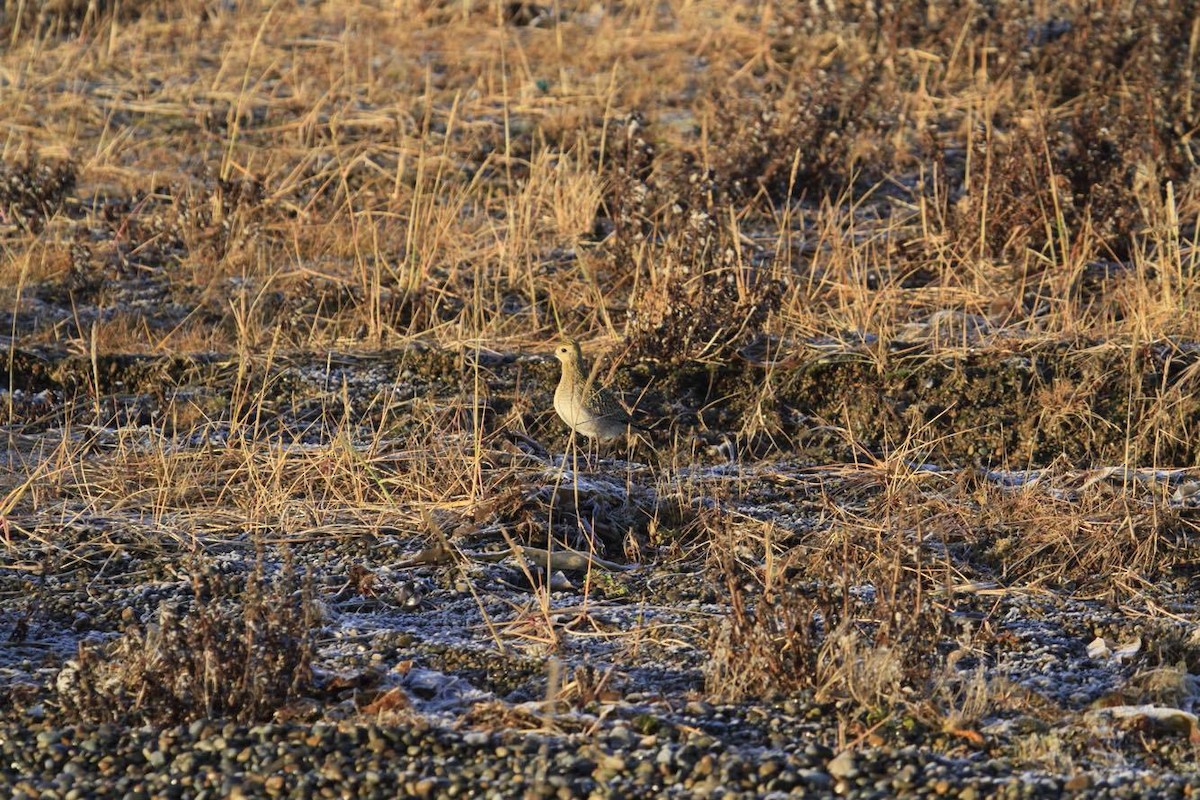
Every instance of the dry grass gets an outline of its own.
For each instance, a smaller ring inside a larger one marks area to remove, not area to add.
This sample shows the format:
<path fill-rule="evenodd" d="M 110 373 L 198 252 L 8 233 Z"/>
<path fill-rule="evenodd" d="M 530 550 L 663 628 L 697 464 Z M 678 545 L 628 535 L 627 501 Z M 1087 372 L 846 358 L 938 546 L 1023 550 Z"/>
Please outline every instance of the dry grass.
<path fill-rule="evenodd" d="M 1056 719 L 1065 713 L 1030 693 L 984 677 L 983 670 L 964 671 L 958 662 L 997 657 L 1008 646 L 993 633 L 989 596 L 1020 594 L 1085 598 L 1131 607 L 1147 606 L 1153 624 L 1138 628 L 1157 652 L 1147 658 L 1156 666 L 1194 661 L 1194 644 L 1183 644 L 1169 614 L 1152 599 L 1165 587 L 1186 582 L 1197 566 L 1191 543 L 1197 535 L 1195 515 L 1169 502 L 1169 485 L 1154 471 L 1048 469 L 1028 474 L 928 470 L 924 454 L 937 446 L 916 436 L 897 445 L 886 459 L 828 474 L 820 481 L 821 495 L 808 500 L 821 522 L 805 535 L 774 529 L 721 515 L 702 517 L 714 581 L 724 586 L 730 601 L 729 614 L 713 624 L 705 673 L 707 691 L 728 700 L 809 694 L 818 701 L 833 703 L 845 729 L 876 735 L 873 725 L 911 720 L 978 745 L 984 740 L 975 729 L 987 713 L 1002 712 Z M 978 614 L 979 623 L 953 623 L 954 613 Z"/>
<path fill-rule="evenodd" d="M 264 720 L 283 705 L 313 690 L 312 664 L 319 613 L 311 587 L 288 572 L 269 582 L 257 571 L 243 583 L 201 570 L 192 573 L 192 608 L 184 611 L 163 604 L 154 620 L 143 625 L 132 621 L 118 640 L 102 648 L 81 644 L 78 657 L 58 677 L 59 698 L 69 713 L 83 719 L 122 723 L 134 718 L 158 725 L 226 717 L 244 720 Z"/>
<path fill-rule="evenodd" d="M 707 692 L 728 699 L 808 693 L 872 724 L 902 708 L 961 732 L 1006 698 L 979 676 L 958 674 L 951 652 L 991 645 L 948 621 L 966 587 L 1065 592 L 1122 603 L 1194 569 L 1195 516 L 1133 470 L 1194 466 L 1199 325 L 1194 73 L 1198 25 L 1191 5 L 1119 3 L 1101 16 L 1086 3 L 899 3 L 657 2 L 600 3 L 416 2 L 260 6 L 180 0 L 170 3 L 4 4 L 0 35 L 0 341 L 8 342 L 9 388 L 55 385 L 58 395 L 6 392 L 10 459 L 0 470 L 0 512 L 10 565 L 33 571 L 20 545 L 41 547 L 49 564 L 95 569 L 128 538 L 171 563 L 250 538 L 261 547 L 327 542 L 368 551 L 391 531 L 432 539 L 477 600 L 496 649 L 561 654 L 592 628 L 600 558 L 696 565 L 731 613 L 712 632 Z M 267 714 L 262 692 L 287 699 L 306 688 L 308 601 L 280 610 L 287 664 L 261 663 L 230 706 L 218 706 L 201 658 L 252 659 L 262 595 L 227 617 L 204 605 L 173 630 L 130 629 L 116 644 L 111 668 L 82 653 L 80 715 L 108 717 L 147 685 L 146 718 Z M 606 347 L 620 389 L 664 378 L 654 397 L 662 424 L 645 465 L 588 485 L 534 442 L 555 422 L 533 399 L 550 374 L 537 361 L 502 362 L 497 355 L 536 349 L 566 333 Z M 797 451 L 814 436 L 832 437 L 855 464 L 788 486 L 812 525 L 770 526 L 723 508 L 764 481 L 690 473 L 720 433 L 757 452 Z M 954 396 L 972 393 L 970 355 L 1021 365 L 1014 425 L 1025 452 L 962 444 L 984 420 L 955 416 Z M 520 566 L 531 599 L 491 618 L 467 565 L 479 540 L 509 549 L 544 548 L 549 564 Z M 553 552 L 586 556 L 582 604 L 568 621 L 552 610 Z M 609 696 L 610 675 L 573 671 L 553 701 L 583 706 Z M 978 466 L 1051 465 L 1035 481 L 1011 487 Z M 629 633 L 629 652 L 674 643 L 652 626 Z M 80 521 L 103 514 L 137 521 L 120 532 L 84 530 Z M 1129 474 L 1080 473 L 1117 447 Z M 395 357 L 371 381 L 355 352 Z M 929 434 L 935 420 L 957 429 L 952 443 Z M 183 690 L 158 676 L 163 668 L 191 678 Z M 922 372 L 900 354 L 914 347 L 928 357 Z M 1043 380 L 1040 358 L 1068 365 Z M 807 375 L 839 358 L 854 368 Z M 244 625 L 217 643 L 213 629 Z"/>
<path fill-rule="evenodd" d="M 99 288 L 111 280 L 168 281 L 171 299 L 215 324 L 214 348 L 260 347 L 277 336 L 301 346 L 396 340 L 523 342 L 552 339 L 556 329 L 629 338 L 636 351 L 668 358 L 718 358 L 762 331 L 784 337 L 887 332 L 945 309 L 986 317 L 990 325 L 1026 335 L 1145 339 L 1194 335 L 1194 250 L 1185 238 L 1198 211 L 1191 174 L 1191 91 L 1176 91 L 1175 71 L 1192 57 L 1184 12 L 1088 18 L 1071 2 L 1059 9 L 1069 28 L 1006 3 L 988 15 L 964 5 L 929 27 L 916 6 L 901 4 L 882 18 L 857 5 L 797 17 L 773 3 L 628 5 L 621 10 L 568 4 L 526 26 L 501 3 L 406 4 L 403 13 L 347 2 L 306 9 L 219 8 L 183 1 L 163 7 L 48 11 L 7 16 L 3 114 L 7 282 L 11 295 L 30 282 L 100 310 L 119 302 Z M 196 340 L 158 322 L 113 334 L 128 349 L 185 349 Z M 83 319 L 37 337 L 51 342 L 86 334 Z M 1096 266 L 1116 258 L 1124 265 L 1100 275 Z M 66 258 L 72 241 L 86 253 Z"/>

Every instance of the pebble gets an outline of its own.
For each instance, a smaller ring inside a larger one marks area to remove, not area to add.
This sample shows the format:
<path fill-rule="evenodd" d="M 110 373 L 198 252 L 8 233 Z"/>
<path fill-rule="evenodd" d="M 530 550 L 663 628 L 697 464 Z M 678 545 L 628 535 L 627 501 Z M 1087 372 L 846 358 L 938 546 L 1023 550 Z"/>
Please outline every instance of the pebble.
<path fill-rule="evenodd" d="M 828 762 L 827 769 L 830 775 L 838 779 L 847 779 L 856 777 L 859 773 L 854 753 L 848 750 L 842 752 Z"/>
<path fill-rule="evenodd" d="M 604 734 L 549 734 L 491 730 L 457 730 L 428 723 L 390 726 L 360 721 L 242 725 L 224 722 L 200 722 L 157 730 L 122 726 L 37 722 L 0 713 L 0 783 L 11 797 L 83 798 L 101 795 L 135 798 L 302 797 L 310 798 L 493 797 L 775 796 L 940 797 L 974 800 L 993 796 L 1020 799 L 1080 792 L 1099 798 L 1184 796 L 1185 777 L 1168 771 L 1157 775 L 1078 772 L 1058 777 L 1043 774 L 1012 781 L 1013 766 L 1003 758 L 955 758 L 923 746 L 865 748 L 835 752 L 817 740 L 780 748 L 763 747 L 772 737 L 716 738 L 720 746 L 699 747 L 696 737 L 664 723 L 658 735 L 638 735 L 619 721 Z M 769 717 L 765 724 L 797 740 L 806 733 Z"/>

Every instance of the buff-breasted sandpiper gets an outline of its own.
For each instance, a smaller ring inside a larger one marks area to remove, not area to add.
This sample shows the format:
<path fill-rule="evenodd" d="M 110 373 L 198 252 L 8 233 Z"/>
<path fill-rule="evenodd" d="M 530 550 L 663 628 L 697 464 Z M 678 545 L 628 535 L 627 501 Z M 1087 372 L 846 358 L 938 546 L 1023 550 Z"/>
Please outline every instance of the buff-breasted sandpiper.
<path fill-rule="evenodd" d="M 594 377 L 585 372 L 581 349 L 575 340 L 566 340 L 555 349 L 555 356 L 562 364 L 561 376 L 554 395 L 554 407 L 559 416 L 571 429 L 588 438 L 606 442 L 628 435 L 631 428 L 646 430 L 633 422 L 624 408 L 603 388 L 594 384 Z"/>

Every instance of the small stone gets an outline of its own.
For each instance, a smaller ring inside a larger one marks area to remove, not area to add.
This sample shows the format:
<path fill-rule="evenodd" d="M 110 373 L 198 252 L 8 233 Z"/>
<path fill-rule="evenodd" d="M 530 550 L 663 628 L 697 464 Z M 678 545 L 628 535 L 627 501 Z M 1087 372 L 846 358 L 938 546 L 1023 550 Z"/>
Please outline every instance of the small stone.
<path fill-rule="evenodd" d="M 808 787 L 819 790 L 825 790 L 830 788 L 833 784 L 833 780 L 829 773 L 818 770 L 800 770 L 798 773 L 800 780 Z"/>
<path fill-rule="evenodd" d="M 1090 776 L 1086 773 L 1081 772 L 1075 774 L 1065 782 L 1064 789 L 1068 791 L 1077 792 L 1083 791 L 1089 789 L 1092 784 Z"/>
<path fill-rule="evenodd" d="M 831 749 L 823 745 L 816 743 L 811 743 L 805 747 L 804 754 L 815 761 L 828 761 L 835 755 Z"/>
<path fill-rule="evenodd" d="M 413 786 L 413 793 L 418 797 L 424 798 L 433 796 L 433 794 L 438 785 L 437 781 L 431 778 L 425 778 L 416 782 Z"/>
<path fill-rule="evenodd" d="M 632 738 L 632 731 L 626 726 L 617 723 L 608 733 L 608 738 L 618 745 L 629 742 Z"/>
<path fill-rule="evenodd" d="M 605 782 L 625 772 L 628 768 L 626 760 L 619 755 L 614 754 L 604 756 L 600 759 L 594 772 L 594 776 L 598 781 Z"/>
<path fill-rule="evenodd" d="M 859 773 L 854 753 L 848 750 L 840 753 L 829 761 L 826 768 L 831 776 L 839 779 L 856 777 Z"/>
<path fill-rule="evenodd" d="M 894 776 L 892 780 L 892 785 L 898 788 L 908 788 L 912 787 L 917 776 L 917 767 L 910 763 L 901 768 Z"/>

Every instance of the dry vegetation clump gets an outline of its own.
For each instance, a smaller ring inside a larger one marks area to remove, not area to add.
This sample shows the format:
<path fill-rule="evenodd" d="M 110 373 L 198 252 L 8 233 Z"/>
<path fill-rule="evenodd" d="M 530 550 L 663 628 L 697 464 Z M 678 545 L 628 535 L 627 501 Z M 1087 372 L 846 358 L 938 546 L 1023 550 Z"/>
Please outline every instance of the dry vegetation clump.
<path fill-rule="evenodd" d="M 746 97 L 735 88 L 715 97 L 707 144 L 713 190 L 711 200 L 718 206 L 759 210 L 751 201 L 782 203 L 799 198 L 819 199 L 840 196 L 853 183 L 863 190 L 878 178 L 878 158 L 867 158 L 880 141 L 887 141 L 889 109 L 881 108 L 878 73 L 857 77 L 844 70 L 833 69 L 786 75 L 786 83 L 768 83 Z M 871 170 L 873 178 L 863 173 Z"/>
<path fill-rule="evenodd" d="M 1136 596 L 1142 589 L 1176 579 L 1185 579 L 1198 565 L 1191 544 L 1200 529 L 1192 512 L 1166 504 L 1158 491 L 1122 489 L 1119 475 L 1109 480 L 1094 475 L 1078 489 L 1062 491 L 1038 486 L 1011 488 L 988 482 L 969 482 L 973 490 L 924 499 L 938 508 L 930 511 L 947 524 L 946 543 L 964 566 L 971 565 L 981 579 L 993 578 L 1011 586 L 1060 588 L 1066 586 L 1092 594 L 1105 593 L 1118 597 Z M 1138 480 L 1130 475 L 1125 480 L 1130 484 Z"/>
<path fill-rule="evenodd" d="M 1200 675 L 1200 642 L 1193 628 L 1179 620 L 1153 620 L 1136 631 L 1136 636 L 1141 639 L 1144 656 L 1138 663 L 1138 670 L 1118 691 L 1102 700 L 1100 706 L 1109 706 L 1121 703 L 1143 704 L 1148 703 L 1173 708 L 1194 709 L 1196 701 L 1196 675 Z M 1120 642 L 1120 635 L 1108 637 Z"/>
<path fill-rule="evenodd" d="M 754 698 L 773 700 L 804 695 L 821 702 L 845 703 L 850 716 L 877 715 L 900 708 L 928 695 L 945 664 L 945 652 L 941 650 L 947 619 L 931 594 L 917 585 L 918 580 L 900 566 L 891 574 L 842 573 L 833 584 L 817 585 L 795 581 L 764 595 L 747 591 L 746 578 L 728 583 L 731 606 L 729 617 L 721 622 L 710 641 L 711 657 L 705 664 L 706 688 L 713 696 L 730 702 Z"/>
<path fill-rule="evenodd" d="M 987 636 L 972 643 L 949 620 L 958 607 L 972 608 L 973 587 L 1004 587 L 1003 591 L 1070 591 L 1126 603 L 1188 579 L 1197 566 L 1189 544 L 1198 534 L 1195 515 L 1165 503 L 1161 487 L 1122 489 L 1118 474 L 1046 474 L 1030 485 L 1014 487 L 972 470 L 953 475 L 915 472 L 891 460 L 865 473 L 858 493 L 837 492 L 828 530 L 775 542 L 783 553 L 745 560 L 755 548 L 749 532 L 726 520 L 708 524 L 715 575 L 728 592 L 731 612 L 715 627 L 705 672 L 708 691 L 726 699 L 771 698 L 810 693 L 818 700 L 843 701 L 848 713 L 875 715 L 902 707 L 925 719 L 931 713 L 963 716 L 952 708 L 968 694 L 988 693 L 955 667 L 954 641 L 967 648 L 988 648 Z"/>
<path fill-rule="evenodd" d="M 725 699 L 776 698 L 810 692 L 819 702 L 846 702 L 852 716 L 882 714 L 927 696 L 944 667 L 949 608 L 942 599 L 951 574 L 923 544 L 924 528 L 905 524 L 902 498 L 898 484 L 873 494 L 861 510 L 844 516 L 843 522 L 824 534 L 819 543 L 801 544 L 779 559 L 766 558 L 764 569 L 750 568 L 731 555 L 745 548 L 734 526 L 724 525 L 714 531 L 712 553 L 718 577 L 729 592 L 731 611 L 717 626 L 710 644 L 711 658 L 705 669 L 707 690 Z"/>
<path fill-rule="evenodd" d="M 192 608 L 184 610 L 162 606 L 155 621 L 130 622 L 118 638 L 104 645 L 81 644 L 76 661 L 65 666 L 57 681 L 58 697 L 67 713 L 79 719 L 128 722 L 133 717 L 155 724 L 173 724 L 201 718 L 267 719 L 279 707 L 313 689 L 312 663 L 320 617 L 311 582 L 287 570 L 271 581 L 256 571 L 243 580 L 200 567 L 192 574 Z"/>
<path fill-rule="evenodd" d="M 764 325 L 782 301 L 783 289 L 766 255 L 742 241 L 735 216 L 723 217 L 725 202 L 744 191 L 739 178 L 730 179 L 687 158 L 677 165 L 660 165 L 653 178 L 649 173 L 655 152 L 641 123 L 635 118 L 630 120 L 622 165 L 611 181 L 614 188 L 607 202 L 615 234 L 605 246 L 612 275 L 629 274 L 636 276 L 628 323 L 630 355 L 651 357 L 670 363 L 725 358 Z"/>
<path fill-rule="evenodd" d="M 631 354 L 677 363 L 688 360 L 721 361 L 772 326 L 770 320 L 781 308 L 793 279 L 754 237 L 778 207 L 801 197 L 816 199 L 841 194 L 852 182 L 862 183 L 861 162 L 874 140 L 882 135 L 884 113 L 877 108 L 876 77 L 852 78 L 835 69 L 778 75 L 749 92 L 736 84 L 712 96 L 709 122 L 698 150 L 664 151 L 653 145 L 654 131 L 640 114 L 629 119 L 624 144 L 611 162 L 610 193 L 604 208 L 610 215 L 614 236 L 604 246 L 614 274 L 637 275 L 626 328 Z"/>
<path fill-rule="evenodd" d="M 1015 265 L 1022 287 L 1038 287 L 1026 301 L 1026 311 L 1040 315 L 1069 305 L 1087 312 L 1094 298 L 1107 288 L 1094 278 L 1097 262 L 1129 268 L 1143 240 L 1163 244 L 1157 230 L 1163 223 L 1165 189 L 1172 184 L 1175 202 L 1191 203 L 1196 152 L 1189 133 L 1197 123 L 1190 90 L 1178 91 L 1192 79 L 1183 66 L 1192 60 L 1194 9 L 1189 3 L 1171 3 L 1148 14 L 1128 6 L 1113 13 L 1090 13 L 1035 23 L 1026 20 L 1024 36 L 999 37 L 998 74 L 1005 75 L 1005 65 L 1018 67 L 1013 77 L 1033 78 L 1019 104 L 994 106 L 966 136 L 970 153 L 961 175 L 962 194 L 947 186 L 942 196 L 958 196 L 948 230 L 962 255 Z M 1013 31 L 1015 19 L 987 21 L 986 28 Z M 1118 323 L 1130 315 L 1128 308 L 1096 319 Z M 1165 270 L 1138 266 L 1148 271 L 1142 280 L 1157 281 Z"/>
<path fill-rule="evenodd" d="M 67 197 L 75 188 L 78 178 L 77 165 L 69 161 L 45 162 L 35 158 L 28 158 L 23 161 L 0 161 L 0 221 L 16 225 L 28 234 L 39 234 L 49 220 L 64 209 Z"/>
<path fill-rule="evenodd" d="M 30 0 L 26 2 L 5 2 L 0 10 L 0 40 L 14 42 L 24 38 L 51 39 L 83 35 L 94 32 L 102 25 L 114 19 L 122 23 L 136 22 L 144 16 L 163 16 L 169 9 L 176 13 L 180 11 L 203 15 L 205 11 L 204 4 L 187 1 L 169 4 L 148 0 L 136 0 L 121 2 L 110 0 Z"/>
<path fill-rule="evenodd" d="M 954 209 L 952 231 L 964 253 L 1001 262 L 1025 264 L 1027 270 L 1045 270 L 1044 263 L 1028 262 L 1025 253 L 1043 254 L 1055 262 L 1083 263 L 1096 259 L 1129 259 L 1135 236 L 1146 226 L 1148 203 L 1156 201 L 1162 188 L 1145 170 L 1147 165 L 1137 149 L 1128 148 L 1128 140 L 1105 124 L 1107 109 L 1076 110 L 1069 119 L 1051 121 L 1036 110 L 1012 132 L 977 141 L 973 157 L 986 166 L 971 180 L 981 180 L 988 190 L 964 194 Z M 1062 297 L 1068 285 L 1055 281 L 1051 297 Z M 1038 276 L 1025 274 L 1024 279 L 1036 284 Z"/>
<path fill-rule="evenodd" d="M 93 29 L 105 17 L 109 17 L 120 7 L 119 15 L 122 22 L 140 17 L 147 6 L 153 8 L 159 4 L 144 1 L 116 2 L 89 0 L 34 0 L 27 2 L 6 0 L 0 8 L 0 41 L 15 42 L 24 36 L 40 38 L 54 38 L 79 35 L 86 29 Z"/>

